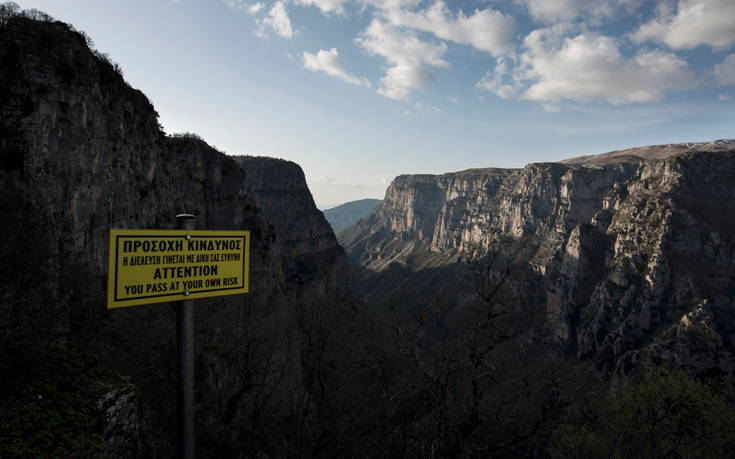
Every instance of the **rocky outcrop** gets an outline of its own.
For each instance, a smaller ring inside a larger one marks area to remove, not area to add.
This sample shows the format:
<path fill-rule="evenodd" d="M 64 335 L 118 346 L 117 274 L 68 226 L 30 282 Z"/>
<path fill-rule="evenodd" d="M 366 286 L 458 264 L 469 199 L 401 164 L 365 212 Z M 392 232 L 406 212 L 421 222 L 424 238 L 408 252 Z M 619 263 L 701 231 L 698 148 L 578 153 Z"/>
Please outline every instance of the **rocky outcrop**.
<path fill-rule="evenodd" d="M 555 163 L 531 164 L 520 170 L 479 169 L 435 176 L 423 175 L 397 177 L 387 191 L 385 200 L 369 215 L 340 237 L 353 261 L 363 267 L 379 273 L 394 262 L 404 263 L 419 250 L 443 255 L 448 264 L 467 254 L 487 251 L 500 235 L 533 241 L 535 249 L 528 263 L 542 284 L 547 331 L 569 352 L 593 363 L 602 373 L 623 375 L 642 366 L 676 365 L 695 373 L 718 371 L 732 373 L 735 368 L 732 326 L 735 315 L 733 274 L 735 213 L 734 201 L 735 141 L 718 141 L 709 143 L 668 145 L 635 149 Z"/>
<path fill-rule="evenodd" d="M 608 239 L 604 269 L 588 301 L 567 303 L 566 309 L 577 308 L 580 312 L 578 328 L 577 352 L 581 356 L 595 359 L 603 369 L 624 375 L 638 365 L 649 367 L 667 364 L 679 366 L 693 373 L 718 372 L 732 374 L 735 369 L 734 338 L 735 305 L 733 295 L 735 243 L 731 233 L 735 223 L 735 206 L 732 201 L 735 194 L 735 151 L 725 152 L 689 152 L 663 160 L 643 163 L 634 178 L 613 190 L 595 221 L 599 234 Z"/>
<path fill-rule="evenodd" d="M 346 271 L 346 259 L 343 249 L 337 244 L 333 231 L 321 212 L 317 210 L 305 179 L 304 173 L 298 165 L 289 161 L 262 157 L 234 156 L 233 158 L 240 166 L 245 176 L 244 185 L 248 196 L 252 196 L 267 222 L 280 237 L 280 246 L 286 281 L 291 288 L 304 289 L 316 288 L 313 294 L 315 298 L 330 295 L 338 295 L 342 297 L 346 294 L 344 278 Z"/>
<path fill-rule="evenodd" d="M 139 431 L 140 427 L 135 389 L 132 385 L 128 384 L 120 388 L 110 391 L 97 401 L 97 408 L 104 413 L 106 422 L 104 433 L 104 440 L 106 445 L 104 453 L 106 457 L 126 459 L 133 459 L 141 457 L 142 445 Z"/>
<path fill-rule="evenodd" d="M 204 435 L 221 435 L 211 440 L 220 446 L 247 429 L 231 427 L 251 418 L 252 411 L 267 409 L 267 415 L 280 419 L 295 410 L 302 414 L 308 408 L 308 375 L 309 343 L 304 341 L 314 309 L 337 316 L 346 302 L 346 257 L 327 222 L 315 206 L 299 165 L 271 158 L 228 157 L 193 135 L 167 136 L 160 129 L 156 112 L 144 94 L 128 86 L 114 64 L 102 55 L 91 52 L 84 37 L 61 22 L 37 21 L 17 16 L 0 23 L 0 184 L 4 209 L 12 208 L 15 214 L 3 216 L 18 226 L 43 221 L 43 227 L 20 233 L 18 247 L 45 247 L 36 266 L 27 267 L 49 273 L 43 284 L 47 296 L 34 307 L 63 334 L 88 342 L 109 366 L 131 376 L 149 405 L 163 436 L 170 435 L 171 399 L 172 308 L 160 305 L 105 312 L 104 299 L 109 228 L 174 228 L 176 214 L 186 212 L 196 215 L 195 227 L 211 229 L 246 229 L 251 231 L 250 294 L 197 301 L 198 366 L 202 369 L 201 402 L 210 409 L 225 403 L 227 410 L 207 411 L 200 420 L 219 427 L 202 429 Z M 13 290 L 20 283 L 8 281 L 2 301 L 23 295 Z M 8 310 L 18 310 L 17 304 L 2 304 Z M 273 433 L 257 432 L 261 439 Z M 22 216 L 33 210 L 34 219 Z"/>

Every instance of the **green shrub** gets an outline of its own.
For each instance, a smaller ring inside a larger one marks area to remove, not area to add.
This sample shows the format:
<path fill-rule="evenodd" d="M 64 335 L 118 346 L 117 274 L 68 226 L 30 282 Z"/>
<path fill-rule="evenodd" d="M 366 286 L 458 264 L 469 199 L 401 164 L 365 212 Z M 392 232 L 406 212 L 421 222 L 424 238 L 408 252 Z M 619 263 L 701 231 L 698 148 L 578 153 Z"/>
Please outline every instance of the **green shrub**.
<path fill-rule="evenodd" d="M 727 457 L 735 446 L 735 411 L 733 407 L 732 387 L 720 380 L 701 381 L 691 378 L 680 372 L 653 371 L 644 375 L 640 382 L 626 384 L 603 397 L 588 396 L 587 400 L 576 404 L 568 409 L 565 423 L 556 428 L 552 435 L 548 450 L 552 457 Z"/>

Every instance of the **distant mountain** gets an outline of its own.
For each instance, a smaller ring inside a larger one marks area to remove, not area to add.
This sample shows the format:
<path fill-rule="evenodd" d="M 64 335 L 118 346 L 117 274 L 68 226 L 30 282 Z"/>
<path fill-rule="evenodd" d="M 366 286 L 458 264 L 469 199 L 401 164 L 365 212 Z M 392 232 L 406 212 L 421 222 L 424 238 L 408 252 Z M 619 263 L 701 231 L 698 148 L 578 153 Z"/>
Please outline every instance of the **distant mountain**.
<path fill-rule="evenodd" d="M 323 211 L 325 217 L 334 230 L 335 234 L 355 224 L 361 218 L 369 214 L 370 212 L 381 200 L 375 199 L 363 199 L 346 203 L 333 208 L 329 209 Z"/>

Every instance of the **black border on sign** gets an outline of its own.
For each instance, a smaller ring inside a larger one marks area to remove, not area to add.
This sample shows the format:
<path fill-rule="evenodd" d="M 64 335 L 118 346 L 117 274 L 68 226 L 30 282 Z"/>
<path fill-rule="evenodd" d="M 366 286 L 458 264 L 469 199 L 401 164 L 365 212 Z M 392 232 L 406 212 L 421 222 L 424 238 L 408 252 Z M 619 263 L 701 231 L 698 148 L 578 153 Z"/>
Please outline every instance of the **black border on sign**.
<path fill-rule="evenodd" d="M 184 238 L 180 235 L 121 235 L 117 234 L 115 242 L 115 270 L 114 293 L 114 302 L 121 302 L 134 300 L 172 296 L 183 296 L 184 292 L 162 294 L 158 295 L 140 296 L 122 299 L 118 299 L 117 293 L 118 279 L 118 259 L 120 252 L 120 245 L 119 247 L 120 238 L 155 238 L 159 239 L 170 238 Z M 242 285 L 233 287 L 202 290 L 190 290 L 190 294 L 203 293 L 218 291 L 225 291 L 245 288 L 245 282 L 246 254 L 245 245 L 247 241 L 247 236 L 219 235 L 191 235 L 191 238 L 212 238 L 243 239 L 243 250 Z"/>

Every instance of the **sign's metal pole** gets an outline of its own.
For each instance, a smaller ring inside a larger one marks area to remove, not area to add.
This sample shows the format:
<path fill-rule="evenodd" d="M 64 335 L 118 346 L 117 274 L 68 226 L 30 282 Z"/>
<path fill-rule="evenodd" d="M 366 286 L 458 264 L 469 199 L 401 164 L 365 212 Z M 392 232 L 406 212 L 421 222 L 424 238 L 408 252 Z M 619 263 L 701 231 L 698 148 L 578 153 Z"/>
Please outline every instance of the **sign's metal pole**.
<path fill-rule="evenodd" d="M 179 301 L 177 307 L 177 348 L 178 368 L 177 391 L 177 458 L 182 459 L 195 459 L 194 398 L 194 317 L 193 300 Z M 194 230 L 194 216 L 190 214 L 181 214 L 176 216 L 178 229 Z"/>

